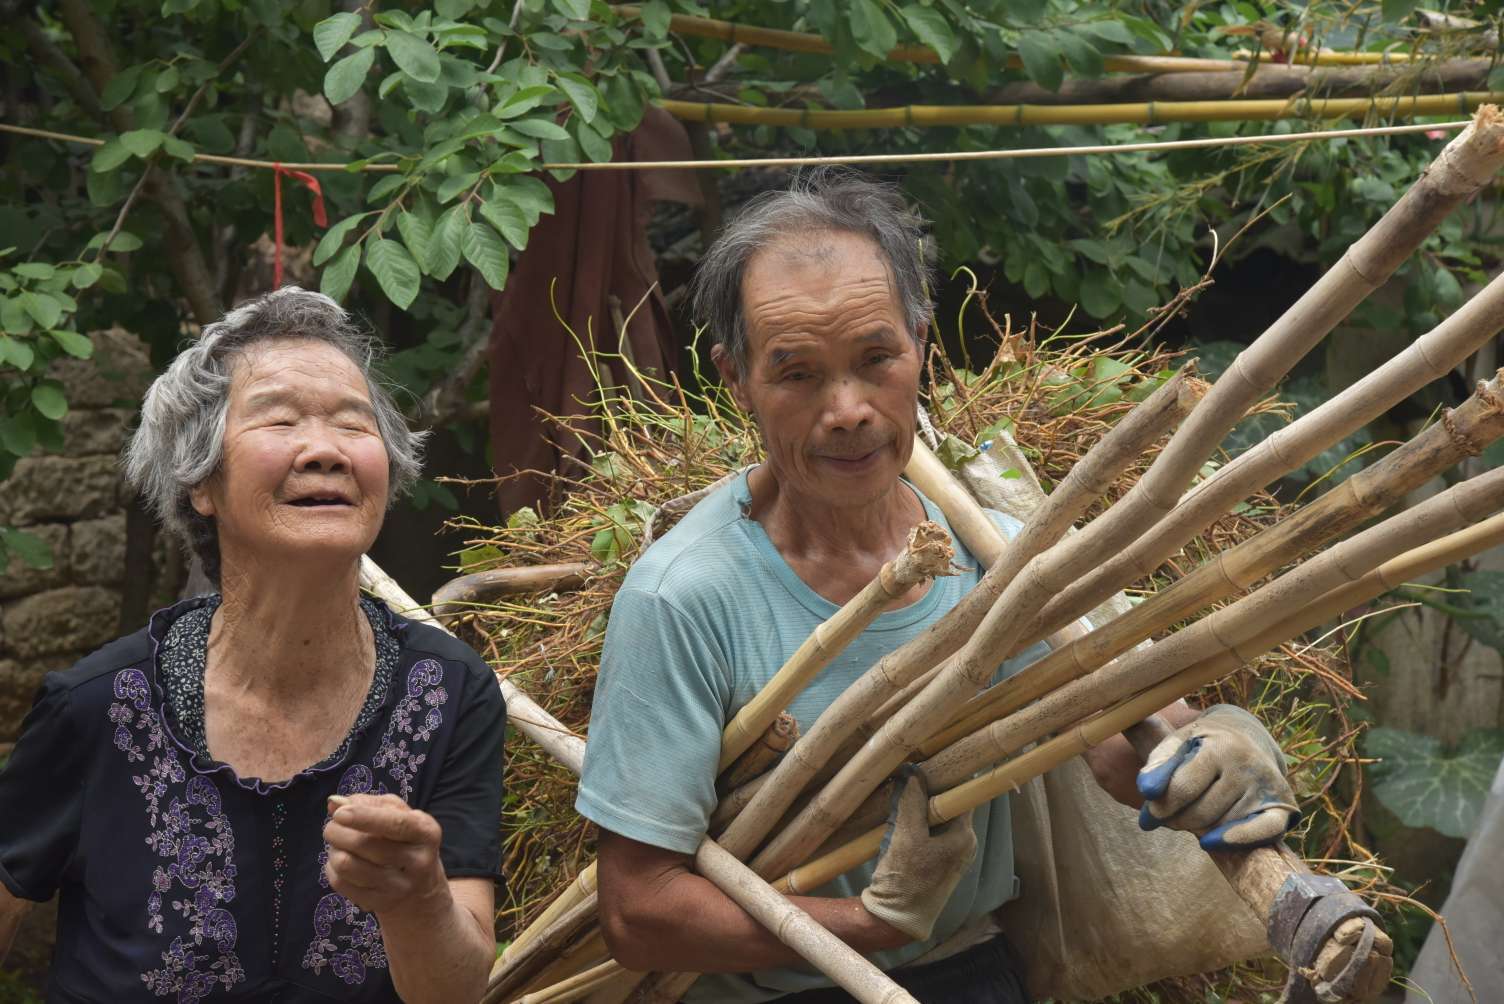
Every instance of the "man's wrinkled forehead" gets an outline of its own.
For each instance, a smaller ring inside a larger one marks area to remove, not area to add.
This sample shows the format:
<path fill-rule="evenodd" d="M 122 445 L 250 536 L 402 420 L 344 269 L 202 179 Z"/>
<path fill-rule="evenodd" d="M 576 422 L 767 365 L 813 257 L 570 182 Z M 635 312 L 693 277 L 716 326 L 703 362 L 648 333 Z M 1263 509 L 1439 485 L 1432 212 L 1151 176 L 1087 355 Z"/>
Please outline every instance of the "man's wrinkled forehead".
<path fill-rule="evenodd" d="M 816 231 L 782 236 L 760 249 L 748 260 L 741 287 L 742 307 L 749 335 L 759 326 L 757 321 L 791 308 L 797 313 L 852 305 L 850 301 L 862 301 L 863 312 L 875 308 L 903 320 L 902 307 L 892 271 L 876 243 L 864 235 L 837 231 Z"/>

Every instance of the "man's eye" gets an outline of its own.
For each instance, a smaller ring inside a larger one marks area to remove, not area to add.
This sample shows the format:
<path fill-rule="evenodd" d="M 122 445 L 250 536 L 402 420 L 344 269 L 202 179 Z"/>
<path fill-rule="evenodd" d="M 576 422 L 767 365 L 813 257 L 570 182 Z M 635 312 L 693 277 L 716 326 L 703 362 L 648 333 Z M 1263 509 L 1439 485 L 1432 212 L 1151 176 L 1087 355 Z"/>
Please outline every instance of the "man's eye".
<path fill-rule="evenodd" d="M 868 357 L 869 364 L 881 363 L 889 361 L 894 358 L 893 354 L 884 352 L 885 353 L 876 353 Z"/>
<path fill-rule="evenodd" d="M 784 374 L 782 378 L 783 382 L 794 382 L 805 381 L 811 378 L 811 374 L 806 371 L 791 371 Z"/>

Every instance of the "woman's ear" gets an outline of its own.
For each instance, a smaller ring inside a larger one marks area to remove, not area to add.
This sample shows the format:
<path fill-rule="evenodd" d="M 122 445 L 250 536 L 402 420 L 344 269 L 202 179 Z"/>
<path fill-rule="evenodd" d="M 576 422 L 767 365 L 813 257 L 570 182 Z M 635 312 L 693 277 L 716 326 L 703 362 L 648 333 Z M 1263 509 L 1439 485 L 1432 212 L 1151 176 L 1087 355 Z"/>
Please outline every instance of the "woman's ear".
<path fill-rule="evenodd" d="M 189 490 L 189 499 L 193 508 L 198 515 L 208 518 L 216 516 L 211 487 L 212 478 Z"/>

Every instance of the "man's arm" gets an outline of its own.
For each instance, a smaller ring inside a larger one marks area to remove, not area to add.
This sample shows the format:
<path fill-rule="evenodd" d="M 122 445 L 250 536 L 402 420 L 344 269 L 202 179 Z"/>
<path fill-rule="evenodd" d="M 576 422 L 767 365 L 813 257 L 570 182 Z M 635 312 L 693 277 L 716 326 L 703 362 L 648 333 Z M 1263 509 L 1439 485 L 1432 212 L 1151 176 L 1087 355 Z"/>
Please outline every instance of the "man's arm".
<path fill-rule="evenodd" d="M 1119 802 L 1136 810 L 1144 803 L 1144 796 L 1138 791 L 1137 778 L 1142 764 L 1136 752 L 1123 734 L 1117 734 L 1085 752 L 1083 756 L 1099 786 Z M 1199 712 L 1191 708 L 1182 700 L 1169 705 L 1158 713 L 1175 729 L 1198 719 Z"/>
<path fill-rule="evenodd" d="M 803 960 L 709 881 L 692 872 L 692 856 L 646 844 L 602 829 L 598 852 L 598 889 L 602 931 L 613 956 L 626 968 L 642 971 L 742 972 L 780 968 Z M 865 953 L 901 947 L 911 938 L 867 911 L 860 898 L 791 897 L 791 901 L 858 952 Z"/>

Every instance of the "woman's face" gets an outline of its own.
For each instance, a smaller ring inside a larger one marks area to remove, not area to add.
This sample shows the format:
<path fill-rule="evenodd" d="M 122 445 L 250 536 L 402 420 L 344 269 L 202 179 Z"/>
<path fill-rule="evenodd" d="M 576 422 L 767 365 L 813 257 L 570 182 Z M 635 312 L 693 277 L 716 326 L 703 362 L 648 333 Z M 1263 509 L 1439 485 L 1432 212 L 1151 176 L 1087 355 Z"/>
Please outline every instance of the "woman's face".
<path fill-rule="evenodd" d="M 373 543 L 384 519 L 389 487 L 388 455 L 378 429 L 365 378 L 355 363 L 333 346 L 317 341 L 272 341 L 251 347 L 237 359 L 232 373 L 221 467 L 207 482 L 192 491 L 192 505 L 202 515 L 215 517 L 221 554 L 227 568 L 270 560 L 357 560 Z"/>

